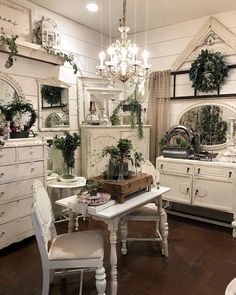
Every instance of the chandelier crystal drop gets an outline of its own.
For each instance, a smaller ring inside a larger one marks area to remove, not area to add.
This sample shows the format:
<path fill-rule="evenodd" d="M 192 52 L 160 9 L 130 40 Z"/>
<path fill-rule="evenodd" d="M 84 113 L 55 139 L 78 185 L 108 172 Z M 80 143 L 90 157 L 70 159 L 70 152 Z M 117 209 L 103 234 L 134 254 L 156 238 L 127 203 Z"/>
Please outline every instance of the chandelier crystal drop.
<path fill-rule="evenodd" d="M 121 35 L 121 40 L 117 40 L 111 45 L 107 51 L 109 57 L 109 61 L 105 61 L 106 56 L 103 50 L 99 55 L 100 64 L 96 67 L 101 75 L 105 78 L 108 78 L 111 82 L 115 82 L 120 81 L 124 83 L 128 81 L 132 84 L 138 84 L 148 77 L 148 70 L 151 68 L 147 61 L 149 53 L 145 50 L 143 52 L 143 60 L 141 61 L 137 59 L 138 48 L 137 48 L 136 44 L 131 42 L 128 38 L 128 33 L 130 29 L 126 24 L 126 0 L 123 0 L 123 21 L 120 20 L 120 26 L 118 29 Z"/>

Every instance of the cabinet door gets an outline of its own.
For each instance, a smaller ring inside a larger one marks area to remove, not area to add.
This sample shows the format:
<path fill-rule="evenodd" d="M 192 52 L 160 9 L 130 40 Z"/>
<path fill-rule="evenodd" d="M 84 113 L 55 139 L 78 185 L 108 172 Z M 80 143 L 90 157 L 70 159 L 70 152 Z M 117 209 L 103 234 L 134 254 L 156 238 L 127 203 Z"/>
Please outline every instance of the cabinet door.
<path fill-rule="evenodd" d="M 179 175 L 162 173 L 160 175 L 160 185 L 168 187 L 172 188 L 171 189 L 170 191 L 163 195 L 163 199 L 175 202 L 190 204 L 191 202 L 191 189 L 192 177 L 190 176 Z"/>
<path fill-rule="evenodd" d="M 12 164 L 16 162 L 16 149 L 12 147 L 13 148 L 8 148 L 0 147 L 0 165 L 7 165 Z"/>
<path fill-rule="evenodd" d="M 234 202 L 236 192 L 234 186 L 232 182 L 223 180 L 207 178 L 208 177 L 195 177 L 193 183 L 193 205 L 219 210 L 221 211 L 233 213 L 233 209 L 235 206 L 235 200 Z"/>
<path fill-rule="evenodd" d="M 148 129 L 143 128 L 143 138 L 140 139 L 138 133 L 138 129 L 136 128 L 132 130 L 122 130 L 122 138 L 126 138 L 131 140 L 132 141 L 133 149 L 134 150 L 142 153 L 144 159 L 150 160 L 149 159 L 149 147 L 150 149 L 149 142 L 150 137 L 149 134 L 149 127 Z"/>
<path fill-rule="evenodd" d="M 115 130 L 109 133 L 108 132 L 104 132 L 104 130 L 94 130 L 94 132 L 89 133 L 88 142 L 87 152 L 85 156 L 87 159 L 88 167 L 82 167 L 87 170 L 87 178 L 96 176 L 100 175 L 104 172 L 105 168 L 105 167 L 108 163 L 108 157 L 102 157 L 102 153 L 104 148 L 110 145 L 116 145 L 116 144 L 119 139 L 121 135 L 119 131 Z"/>

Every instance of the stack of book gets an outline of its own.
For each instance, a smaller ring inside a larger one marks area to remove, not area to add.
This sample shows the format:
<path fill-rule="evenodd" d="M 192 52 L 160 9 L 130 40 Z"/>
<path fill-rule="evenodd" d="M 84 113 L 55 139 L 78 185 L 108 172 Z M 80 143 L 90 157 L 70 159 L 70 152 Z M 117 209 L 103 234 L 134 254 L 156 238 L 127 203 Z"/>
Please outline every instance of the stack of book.
<path fill-rule="evenodd" d="M 93 214 L 98 212 L 115 204 L 115 200 L 109 200 L 109 201 L 103 204 L 94 206 L 95 205 L 91 206 L 93 205 L 88 205 L 87 210 L 87 211 L 89 214 Z"/>

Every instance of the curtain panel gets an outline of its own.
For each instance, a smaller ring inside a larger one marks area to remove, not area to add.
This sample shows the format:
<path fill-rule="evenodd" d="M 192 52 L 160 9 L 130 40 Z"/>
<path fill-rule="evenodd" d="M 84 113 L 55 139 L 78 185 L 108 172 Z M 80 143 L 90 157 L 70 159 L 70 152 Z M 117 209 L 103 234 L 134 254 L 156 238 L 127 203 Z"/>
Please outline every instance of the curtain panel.
<path fill-rule="evenodd" d="M 160 141 L 163 136 L 170 127 L 170 93 L 171 73 L 170 69 L 165 71 L 159 71 L 151 73 L 149 79 L 149 86 L 148 109 L 148 124 L 152 125 L 151 129 L 150 140 L 150 160 L 155 166 L 156 157 L 160 155 Z"/>

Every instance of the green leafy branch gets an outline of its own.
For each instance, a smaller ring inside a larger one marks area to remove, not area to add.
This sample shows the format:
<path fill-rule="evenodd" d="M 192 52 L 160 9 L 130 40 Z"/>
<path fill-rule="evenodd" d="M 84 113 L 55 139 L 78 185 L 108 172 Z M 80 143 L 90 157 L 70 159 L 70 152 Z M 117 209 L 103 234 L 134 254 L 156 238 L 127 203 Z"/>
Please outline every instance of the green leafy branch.
<path fill-rule="evenodd" d="M 16 42 L 17 37 L 18 39 L 18 35 L 13 35 L 9 36 L 4 32 L 3 28 L 1 28 L 0 37 L 0 43 L 3 47 L 3 45 L 7 45 L 9 50 L 9 53 L 8 58 L 5 64 L 6 69 L 7 68 L 10 68 L 13 64 L 16 59 L 16 56 L 18 52 Z"/>
<path fill-rule="evenodd" d="M 79 70 L 77 65 L 74 61 L 74 56 L 71 54 L 67 54 L 61 51 L 48 46 L 43 46 L 42 44 L 42 48 L 44 48 L 47 52 L 48 53 L 52 55 L 59 56 L 63 58 L 64 62 L 68 62 L 72 67 L 74 71 L 74 74 L 77 74 L 78 70 Z"/>

